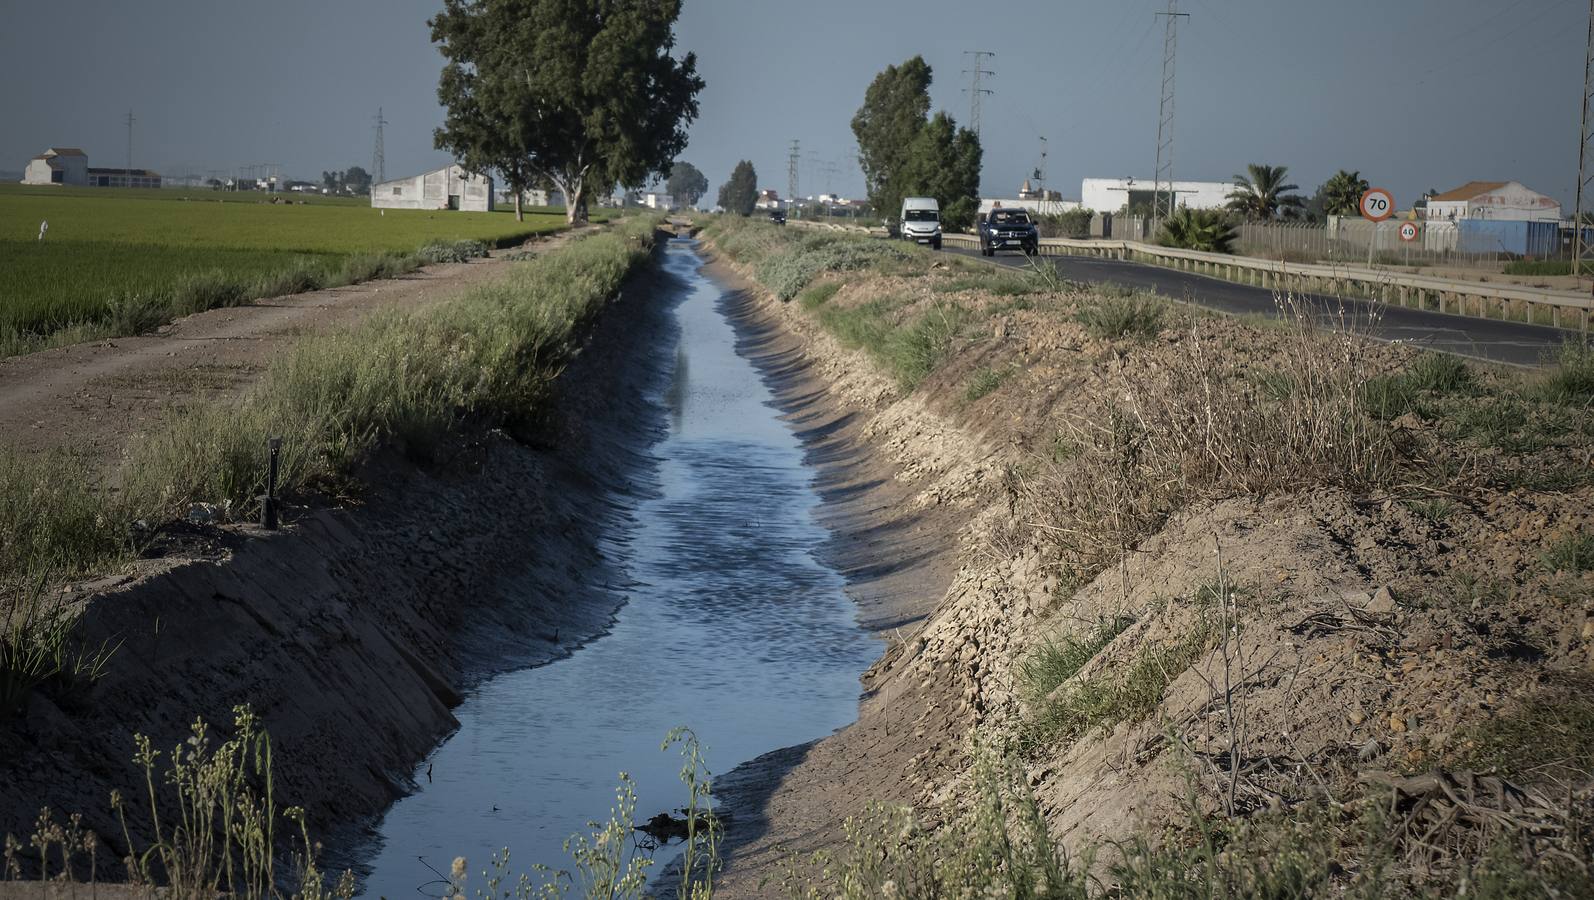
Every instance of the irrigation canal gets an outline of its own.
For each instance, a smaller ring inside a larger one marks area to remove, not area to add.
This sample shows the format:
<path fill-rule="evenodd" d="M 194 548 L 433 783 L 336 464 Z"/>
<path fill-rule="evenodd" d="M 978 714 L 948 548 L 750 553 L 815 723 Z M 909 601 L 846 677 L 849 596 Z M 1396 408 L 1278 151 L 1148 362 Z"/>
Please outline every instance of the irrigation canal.
<path fill-rule="evenodd" d="M 592 820 L 606 819 L 622 770 L 636 780 L 638 819 L 685 804 L 678 752 L 660 752 L 661 739 L 676 725 L 695 729 L 717 774 L 769 750 L 814 740 L 856 719 L 860 675 L 880 652 L 877 642 L 857 625 L 840 576 L 817 555 L 828 534 L 813 518 L 819 500 L 798 439 L 780 417 L 771 389 L 751 362 L 737 354 L 737 330 L 725 311 L 726 289 L 705 276 L 694 242 L 674 239 L 662 251 L 665 290 L 677 327 L 673 373 L 652 399 L 667 414 L 668 432 L 653 449 L 652 490 L 636 501 L 628 533 L 615 535 L 608 552 L 623 562 L 634 584 L 610 631 L 560 661 L 499 675 L 479 685 L 456 711 L 461 727 L 416 769 L 419 790 L 394 805 L 357 858 L 362 859 L 364 895 L 400 898 L 442 893 L 433 870 L 445 872 L 456 855 L 469 859 L 470 888 L 477 888 L 490 855 L 507 846 L 515 874 L 541 863 L 556 869 L 571 867 L 562 843 Z M 655 874 L 668 863 L 672 851 L 660 851 Z"/>

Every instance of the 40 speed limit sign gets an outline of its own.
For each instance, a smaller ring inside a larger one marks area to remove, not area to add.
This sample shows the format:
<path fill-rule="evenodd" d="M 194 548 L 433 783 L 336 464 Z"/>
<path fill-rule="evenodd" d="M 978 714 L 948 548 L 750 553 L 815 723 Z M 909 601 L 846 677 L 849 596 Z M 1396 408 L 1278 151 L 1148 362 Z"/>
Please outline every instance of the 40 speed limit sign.
<path fill-rule="evenodd" d="M 1359 203 L 1359 209 L 1362 216 L 1370 221 L 1379 222 L 1391 218 L 1395 213 L 1395 204 L 1394 199 L 1389 191 L 1379 188 L 1372 188 L 1363 194 Z"/>
<path fill-rule="evenodd" d="M 1400 224 L 1398 233 L 1401 240 L 1405 242 L 1413 242 L 1419 237 L 1419 230 L 1418 225 L 1414 222 L 1407 221 Z"/>

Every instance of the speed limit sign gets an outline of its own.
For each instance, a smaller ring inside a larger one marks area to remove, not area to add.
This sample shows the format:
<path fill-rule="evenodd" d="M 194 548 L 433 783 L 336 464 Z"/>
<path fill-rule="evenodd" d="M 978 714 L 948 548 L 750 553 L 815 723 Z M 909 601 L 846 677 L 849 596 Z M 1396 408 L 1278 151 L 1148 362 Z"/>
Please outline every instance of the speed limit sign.
<path fill-rule="evenodd" d="M 1372 188 L 1365 192 L 1360 199 L 1359 208 L 1361 214 L 1364 218 L 1376 222 L 1388 219 L 1395 214 L 1395 203 L 1391 194 L 1386 190 L 1378 188 Z"/>
<path fill-rule="evenodd" d="M 1416 223 L 1408 221 L 1400 224 L 1399 231 L 1399 236 L 1402 241 L 1407 242 L 1411 242 L 1416 240 L 1419 234 L 1419 230 Z"/>

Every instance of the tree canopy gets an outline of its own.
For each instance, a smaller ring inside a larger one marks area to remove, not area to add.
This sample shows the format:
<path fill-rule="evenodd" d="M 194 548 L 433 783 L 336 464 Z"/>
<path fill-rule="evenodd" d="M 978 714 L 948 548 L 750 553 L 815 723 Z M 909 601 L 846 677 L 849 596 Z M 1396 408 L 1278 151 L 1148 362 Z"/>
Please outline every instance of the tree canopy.
<path fill-rule="evenodd" d="M 967 128 L 960 128 L 944 111 L 929 117 L 932 68 L 918 55 L 898 65 L 889 66 L 874 78 L 852 123 L 871 205 L 883 216 L 894 216 L 905 196 L 935 196 L 942 210 L 942 218 L 950 227 L 964 228 L 971 224 L 977 210 L 982 156 L 979 138 Z"/>
<path fill-rule="evenodd" d="M 1234 189 L 1228 196 L 1227 207 L 1253 220 L 1262 221 L 1273 219 L 1281 213 L 1299 212 L 1305 205 L 1305 201 L 1299 194 L 1289 193 L 1299 189 L 1298 185 L 1286 182 L 1287 167 L 1253 163 L 1247 166 L 1248 175 L 1236 175 L 1234 179 Z"/>
<path fill-rule="evenodd" d="M 1319 187 L 1313 206 L 1321 206 L 1320 211 L 1323 215 L 1354 216 L 1359 214 L 1360 199 L 1370 188 L 1369 181 L 1360 177 L 1359 171 L 1348 171 L 1343 169 L 1338 171 Z"/>
<path fill-rule="evenodd" d="M 710 184 L 704 174 L 689 162 L 676 162 L 671 168 L 666 184 L 667 192 L 688 207 L 695 206 L 700 198 L 706 193 Z"/>
<path fill-rule="evenodd" d="M 982 149 L 976 136 L 969 129 L 957 127 L 955 121 L 944 112 L 937 112 L 920 130 L 909 145 L 900 178 L 902 196 L 933 196 L 939 201 L 942 222 L 952 229 L 966 229 L 971 225 L 978 211 L 978 197 L 982 159 Z"/>
<path fill-rule="evenodd" d="M 750 215 L 755 208 L 758 196 L 757 177 L 753 164 L 747 160 L 741 160 L 734 168 L 729 180 L 718 191 L 718 205 L 727 211 L 744 216 Z"/>
<path fill-rule="evenodd" d="M 584 214 L 588 192 L 640 187 L 652 177 L 663 175 L 687 141 L 686 128 L 698 113 L 697 93 L 703 88 L 692 52 L 677 60 L 671 53 L 682 0 L 443 0 L 443 9 L 429 21 L 431 35 L 446 60 L 437 93 L 446 111 L 445 124 L 435 132 L 435 146 L 451 152 L 474 173 L 496 170 L 515 195 L 518 215 L 521 192 L 543 178 L 563 192 L 570 221 Z"/>

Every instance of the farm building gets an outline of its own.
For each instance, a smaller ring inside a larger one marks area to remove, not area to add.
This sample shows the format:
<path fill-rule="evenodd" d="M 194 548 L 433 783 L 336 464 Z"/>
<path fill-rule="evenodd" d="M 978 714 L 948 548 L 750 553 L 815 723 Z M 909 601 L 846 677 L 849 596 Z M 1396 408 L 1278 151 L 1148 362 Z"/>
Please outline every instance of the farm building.
<path fill-rule="evenodd" d="M 161 175 L 145 169 L 89 168 L 86 154 L 82 150 L 74 148 L 51 148 L 44 153 L 30 160 L 24 172 L 22 183 L 36 185 L 66 185 L 71 186 L 161 188 Z"/>
<path fill-rule="evenodd" d="M 455 164 L 415 176 L 378 183 L 371 187 L 371 203 L 373 208 L 481 211 L 492 211 L 494 207 L 493 180 L 486 176 L 469 174 L 461 165 Z"/>
<path fill-rule="evenodd" d="M 1087 178 L 1082 181 L 1081 206 L 1099 212 L 1114 212 L 1130 205 L 1150 207 L 1155 186 L 1153 179 L 1115 179 Z M 1209 182 L 1176 181 L 1171 184 L 1177 201 L 1175 206 L 1187 206 L 1193 209 L 1212 209 L 1223 208 L 1235 186 L 1229 182 Z"/>
<path fill-rule="evenodd" d="M 1454 221 L 1467 220 L 1491 220 L 1529 222 L 1561 221 L 1561 205 L 1551 197 L 1532 190 L 1517 182 L 1493 182 L 1473 181 L 1455 189 L 1428 198 L 1424 217 L 1428 219 Z"/>

